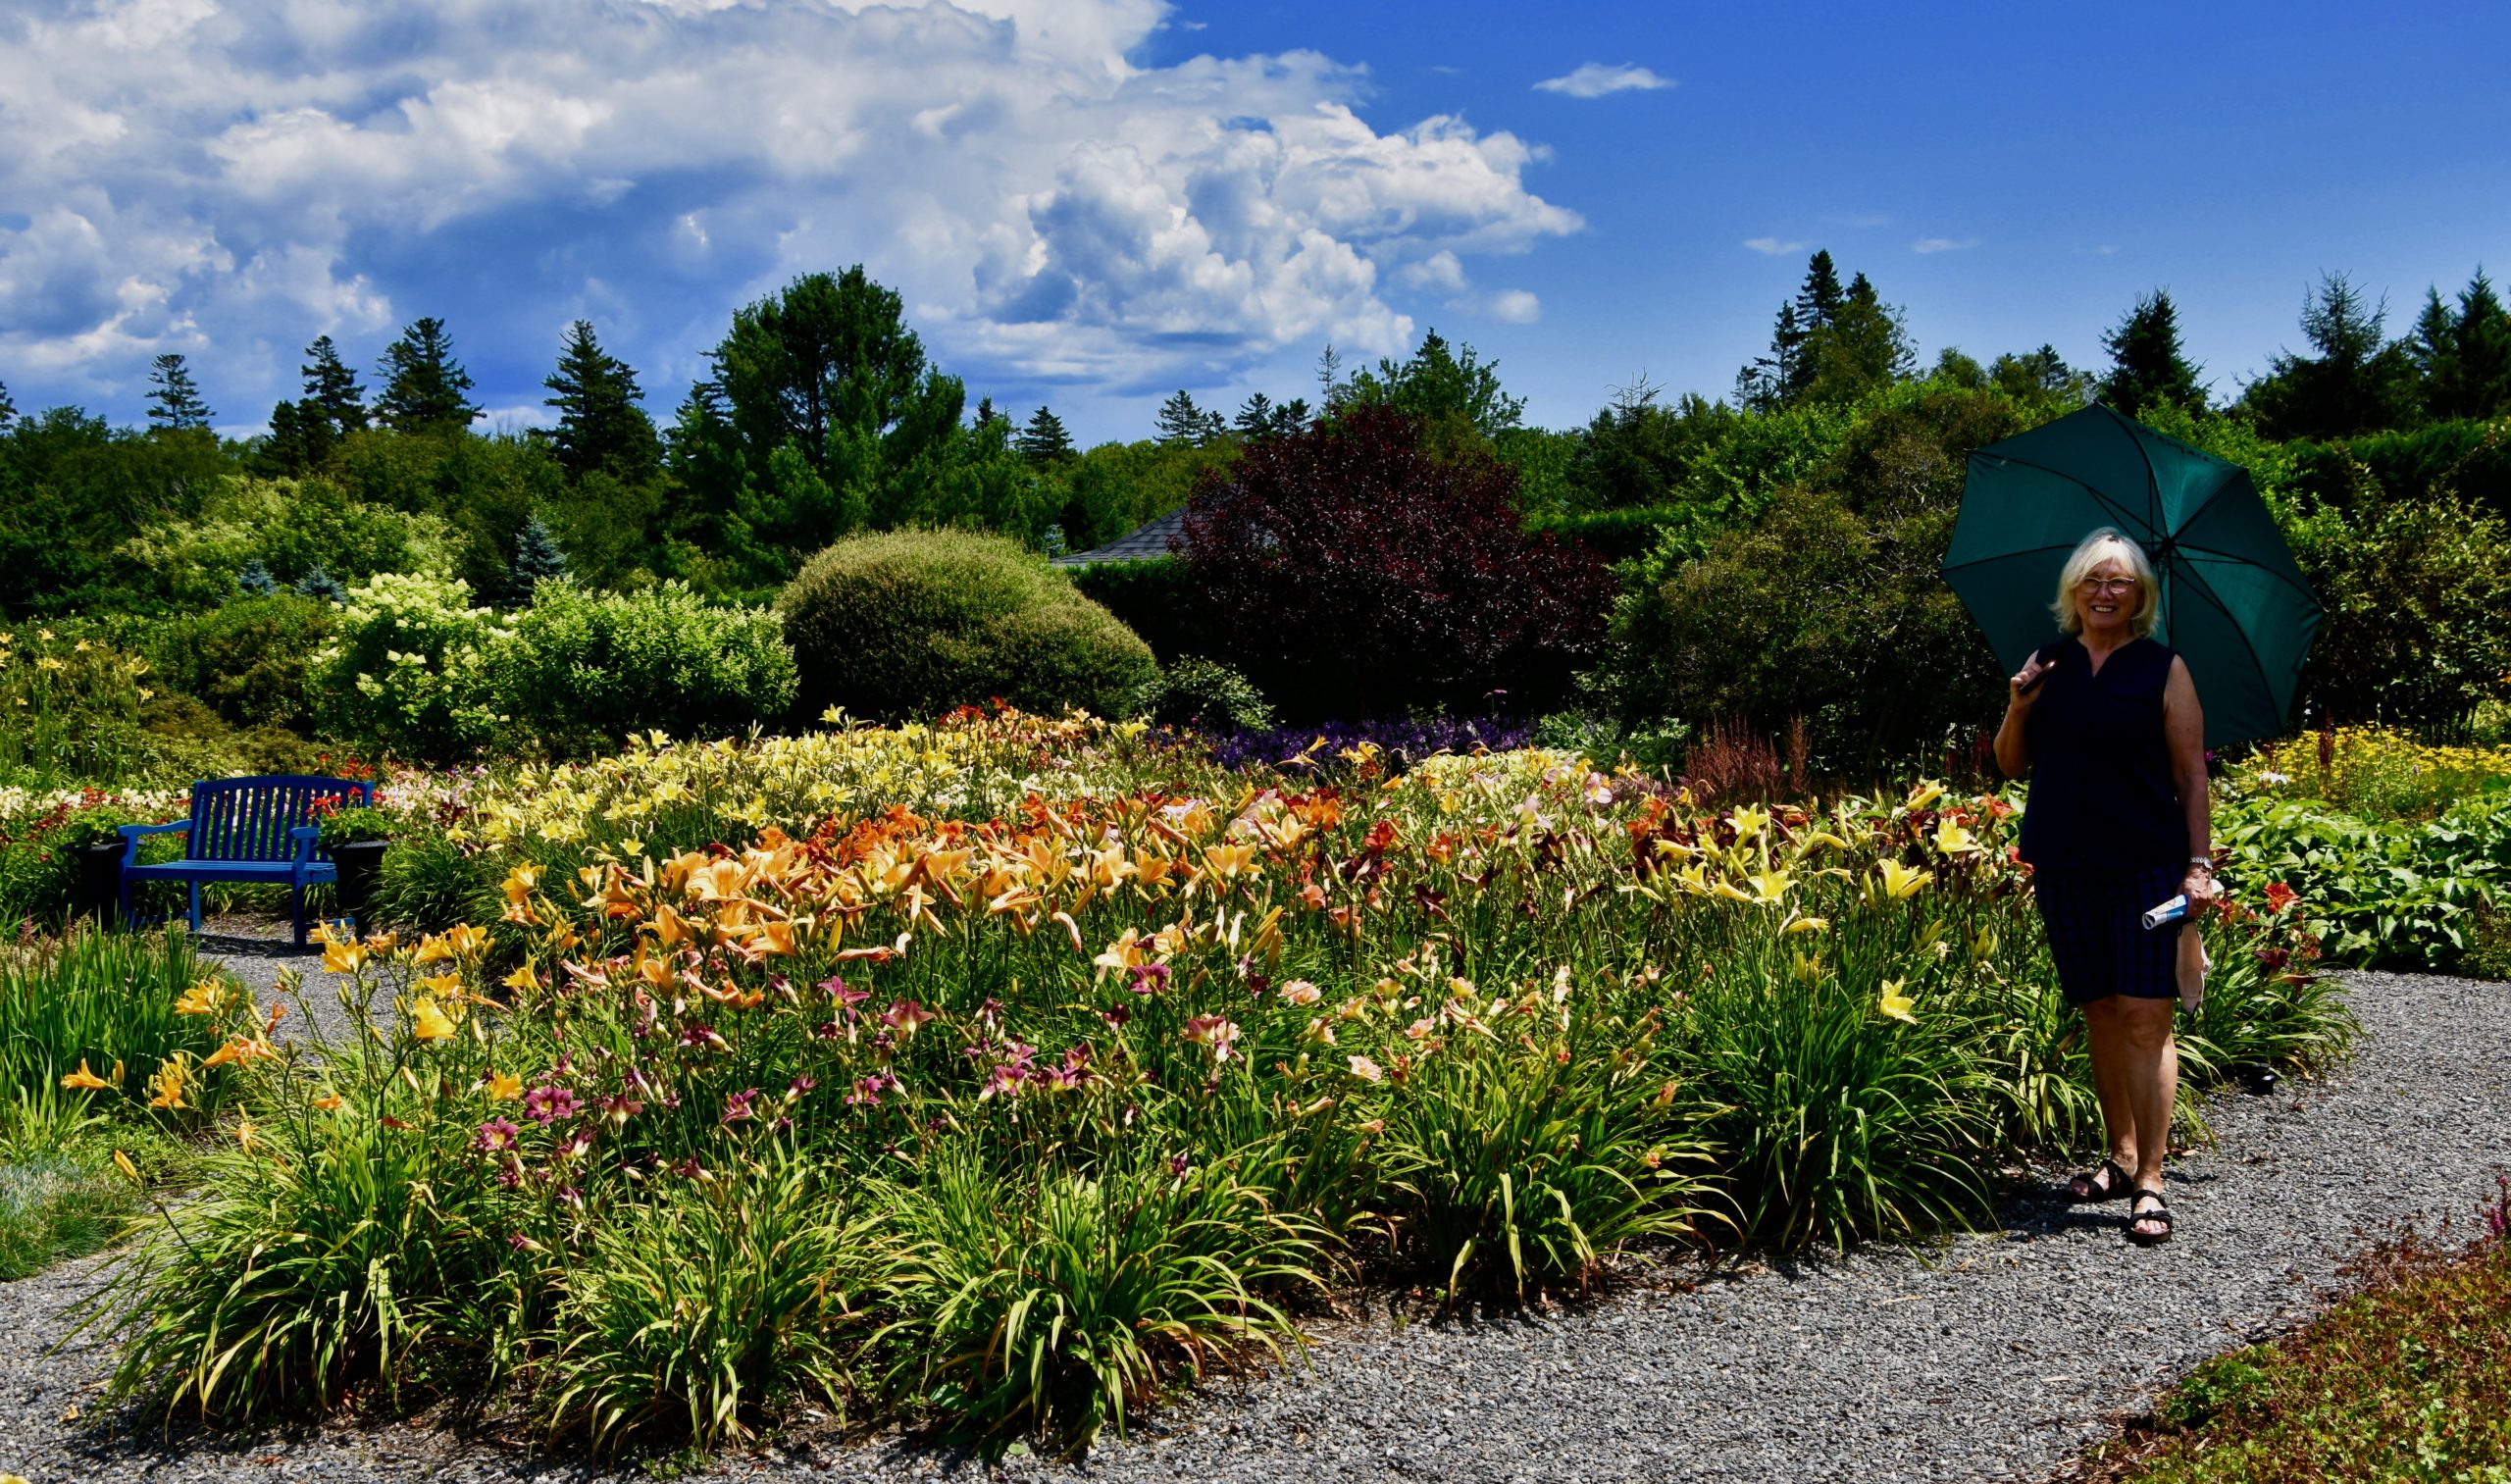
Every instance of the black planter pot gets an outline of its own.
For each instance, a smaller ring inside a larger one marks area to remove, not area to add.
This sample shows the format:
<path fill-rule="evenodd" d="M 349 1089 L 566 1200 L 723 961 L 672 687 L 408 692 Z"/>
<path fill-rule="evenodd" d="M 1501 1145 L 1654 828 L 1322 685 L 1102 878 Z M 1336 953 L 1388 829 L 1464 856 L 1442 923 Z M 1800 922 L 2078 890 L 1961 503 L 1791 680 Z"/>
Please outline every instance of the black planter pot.
<path fill-rule="evenodd" d="M 338 912 L 344 916 L 362 920 L 366 914 L 369 901 L 388 841 L 376 840 L 344 844 L 331 847 L 329 853 L 337 870 L 335 891 Z"/>
<path fill-rule="evenodd" d="M 70 907 L 74 916 L 86 915 L 100 925 L 117 927 L 125 843 L 119 842 L 72 847 L 76 868 Z"/>

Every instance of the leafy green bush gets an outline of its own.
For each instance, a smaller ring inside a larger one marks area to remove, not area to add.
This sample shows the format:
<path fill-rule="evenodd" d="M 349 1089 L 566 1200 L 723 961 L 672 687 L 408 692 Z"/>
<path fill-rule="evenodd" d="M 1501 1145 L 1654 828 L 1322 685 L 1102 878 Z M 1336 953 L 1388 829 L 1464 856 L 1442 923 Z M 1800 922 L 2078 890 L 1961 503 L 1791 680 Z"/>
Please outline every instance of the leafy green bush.
<path fill-rule="evenodd" d="M 271 724 L 301 728 L 310 724 L 313 712 L 305 685 L 315 658 L 333 629 L 334 609 L 329 604 L 283 590 L 235 599 L 204 613 L 168 620 L 153 626 L 147 646 L 156 671 L 167 683 L 203 702 L 231 726 L 247 728 Z"/>
<path fill-rule="evenodd" d="M 671 583 L 634 594 L 594 593 L 566 579 L 538 584 L 530 607 L 513 616 L 512 638 L 495 651 L 493 685 L 499 710 L 555 755 L 580 756 L 610 750 L 630 732 L 659 729 L 675 737 L 712 739 L 783 716 L 794 696 L 794 663 L 774 616 L 762 610 L 710 605 L 683 584 Z"/>
<path fill-rule="evenodd" d="M 471 587 L 461 580 L 386 573 L 352 590 L 332 639 L 316 656 L 311 680 L 323 728 L 373 755 L 414 760 L 445 760 L 472 756 L 495 742 L 507 719 L 499 714 L 494 661 L 496 648 L 510 634 L 491 609 L 471 605 Z"/>
<path fill-rule="evenodd" d="M 999 696 L 1027 710 L 1054 713 L 1074 705 L 1099 714 L 1115 714 L 1153 671 L 1152 652 L 1135 635 L 1033 554 L 1006 538 L 953 531 L 905 531 L 847 538 L 812 557 L 776 604 L 800 670 L 797 710 L 811 716 L 832 705 L 855 715 L 888 718 L 924 716 Z"/>
<path fill-rule="evenodd" d="M 1678 527 L 1629 569 L 1627 589 L 1616 609 L 1605 688 L 1630 725 L 1671 715 L 1697 723 L 1733 716 L 1766 734 L 1806 717 L 1815 766 L 1829 773 L 1874 770 L 1940 742 L 1949 730 L 1994 716 L 2002 672 L 1939 570 L 1960 501 L 1968 450 L 2022 430 L 2024 412 L 1997 392 L 1929 384 L 1870 399 L 1818 467 L 1767 500 L 1755 523 L 1693 540 Z"/>
<path fill-rule="evenodd" d="M 1187 657 L 1165 667 L 1142 691 L 1135 704 L 1154 722 L 1165 727 L 1198 729 L 1205 732 L 1263 731 L 1273 726 L 1273 713 L 1259 691 L 1245 676 L 1227 666 L 1207 660 Z"/>
<path fill-rule="evenodd" d="M 496 883 L 501 872 L 487 856 L 467 848 L 440 830 L 406 822 L 396 836 L 393 848 L 384 853 L 368 906 L 376 921 L 440 931 L 461 922 L 496 916 Z"/>
<path fill-rule="evenodd" d="M 2247 899 L 2261 899 L 2272 884 L 2299 894 L 2301 911 L 2331 957 L 2350 964 L 2447 967 L 2472 947 L 2476 908 L 2502 896 L 2511 881 L 2511 798 L 2485 794 L 2458 804 L 2433 822 L 2381 825 L 2306 802 L 2252 797 L 2218 807 L 2214 839 L 2229 850 L 2224 879 Z"/>

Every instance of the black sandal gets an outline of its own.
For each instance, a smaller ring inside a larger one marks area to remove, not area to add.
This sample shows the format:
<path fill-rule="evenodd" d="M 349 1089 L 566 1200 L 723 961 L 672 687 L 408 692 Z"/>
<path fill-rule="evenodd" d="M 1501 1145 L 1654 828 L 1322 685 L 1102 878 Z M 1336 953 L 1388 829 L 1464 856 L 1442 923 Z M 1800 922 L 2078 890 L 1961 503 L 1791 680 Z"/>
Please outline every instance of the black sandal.
<path fill-rule="evenodd" d="M 2069 1188 L 2071 1203 L 2096 1203 L 2123 1198 L 2132 1187 L 2132 1175 L 2113 1159 L 2106 1157 L 2098 1169 L 2071 1177 Z M 2082 1187 L 2082 1193 L 2077 1193 L 2076 1186 Z"/>
<path fill-rule="evenodd" d="M 2127 1223 L 2127 1238 L 2136 1245 L 2149 1247 L 2169 1242 L 2172 1238 L 2173 1216 L 2159 1189 L 2145 1188 L 2135 1190 Z M 2139 1231 L 2138 1222 L 2158 1222 L 2161 1229 L 2157 1232 Z M 2138 1210 L 2135 1203 L 2149 1198 L 2156 1203 L 2152 1207 Z"/>

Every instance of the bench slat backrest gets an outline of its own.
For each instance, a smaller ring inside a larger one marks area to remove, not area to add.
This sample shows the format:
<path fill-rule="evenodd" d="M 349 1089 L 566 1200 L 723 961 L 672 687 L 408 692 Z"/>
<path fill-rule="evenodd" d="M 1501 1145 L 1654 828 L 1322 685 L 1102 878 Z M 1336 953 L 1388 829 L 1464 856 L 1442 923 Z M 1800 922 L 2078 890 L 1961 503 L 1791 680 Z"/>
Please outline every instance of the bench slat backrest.
<path fill-rule="evenodd" d="M 364 802 L 371 798 L 371 784 L 316 776 L 273 775 L 199 782 L 191 790 L 190 830 L 185 856 L 195 860 L 270 861 L 289 859 L 294 852 L 290 829 L 314 823 L 313 806 L 317 798 L 336 794 L 344 802 Z"/>

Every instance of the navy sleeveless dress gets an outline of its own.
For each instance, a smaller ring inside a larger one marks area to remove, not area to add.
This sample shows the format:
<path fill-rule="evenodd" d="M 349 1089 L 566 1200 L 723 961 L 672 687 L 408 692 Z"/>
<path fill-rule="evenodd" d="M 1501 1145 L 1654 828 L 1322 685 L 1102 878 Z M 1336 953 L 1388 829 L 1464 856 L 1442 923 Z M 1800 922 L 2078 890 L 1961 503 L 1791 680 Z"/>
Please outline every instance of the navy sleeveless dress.
<path fill-rule="evenodd" d="M 2142 998 L 2176 998 L 2178 929 L 2144 930 L 2141 913 L 2178 894 L 2189 854 L 2186 821 L 2171 767 L 2164 726 L 2164 694 L 2175 651 L 2150 638 L 2135 639 L 2109 654 L 2096 675 L 2086 648 L 2072 636 L 2038 652 L 2057 667 L 2044 679 L 2025 727 L 2032 764 L 2019 851 L 2034 868 L 2034 890 L 2064 995 L 2076 1005 L 2115 995 Z"/>

